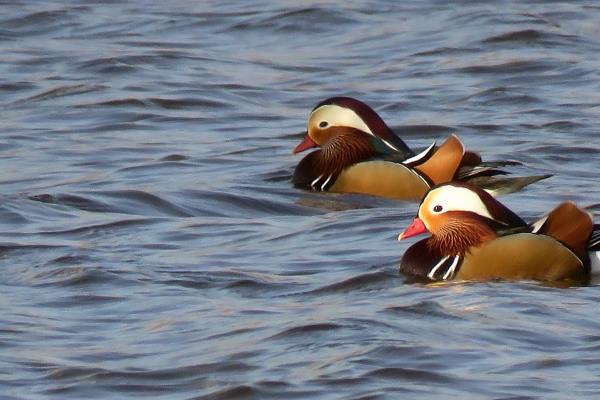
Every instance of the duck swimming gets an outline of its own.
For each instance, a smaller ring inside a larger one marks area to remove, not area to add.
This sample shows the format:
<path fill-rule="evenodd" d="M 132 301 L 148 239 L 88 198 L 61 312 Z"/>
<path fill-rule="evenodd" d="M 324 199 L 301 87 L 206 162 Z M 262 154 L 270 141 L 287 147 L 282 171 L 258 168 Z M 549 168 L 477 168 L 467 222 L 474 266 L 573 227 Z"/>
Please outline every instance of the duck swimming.
<path fill-rule="evenodd" d="M 583 277 L 600 271 L 600 225 L 594 225 L 591 215 L 571 202 L 563 202 L 542 218 L 531 224 L 527 223 L 481 188 L 461 183 L 449 183 L 432 188 L 425 196 L 420 204 L 417 216 L 409 227 L 397 238 L 402 240 L 428 231 L 431 236 L 410 246 L 402 258 L 400 271 L 410 276 L 433 281 L 507 279 L 527 279 L 549 281 Z"/>
<path fill-rule="evenodd" d="M 483 162 L 478 154 L 467 150 L 456 135 L 452 135 L 438 148 L 433 144 L 417 155 L 392 131 L 378 114 L 365 103 L 350 97 L 332 97 L 318 104 L 310 114 L 304 140 L 293 149 L 294 154 L 316 147 L 320 149 L 310 153 L 299 162 L 293 174 L 293 182 L 296 187 L 317 191 L 326 191 L 342 193 L 362 193 L 400 200 L 419 201 L 432 186 L 456 180 L 479 185 L 494 195 L 510 193 L 551 175 L 504 178 L 498 176 L 507 174 L 497 167 L 518 163 L 509 161 L 503 162 Z"/>

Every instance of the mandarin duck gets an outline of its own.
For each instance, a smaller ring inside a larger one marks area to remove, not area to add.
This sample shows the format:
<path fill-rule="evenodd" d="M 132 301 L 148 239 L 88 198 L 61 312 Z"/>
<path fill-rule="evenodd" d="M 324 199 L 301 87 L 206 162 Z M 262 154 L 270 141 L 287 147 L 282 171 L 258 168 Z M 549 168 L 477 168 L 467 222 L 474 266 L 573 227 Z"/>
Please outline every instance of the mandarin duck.
<path fill-rule="evenodd" d="M 454 180 L 470 182 L 484 188 L 494 195 L 510 193 L 551 175 L 505 178 L 497 177 L 506 173 L 497 166 L 519 163 L 514 161 L 498 162 L 483 162 L 477 153 L 466 151 L 458 136 L 452 135 L 438 148 L 433 144 L 419 154 L 415 154 L 387 125 L 373 109 L 361 101 L 347 97 L 332 97 L 318 104 L 311 112 L 303 141 L 294 148 L 294 154 L 316 147 L 321 148 L 310 153 L 299 162 L 293 174 L 293 182 L 296 187 L 318 191 L 369 194 L 397 200 L 419 201 L 432 186 Z"/>
<path fill-rule="evenodd" d="M 570 202 L 563 202 L 546 215 L 533 223 L 528 224 L 484 190 L 475 186 L 456 182 L 437 186 L 428 191 L 420 204 L 417 216 L 409 227 L 397 238 L 401 240 L 429 231 L 431 236 L 416 243 L 409 247 L 402 258 L 400 271 L 412 277 L 432 281 L 510 279 L 526 279 L 546 281 L 585 277 L 600 271 L 600 225 L 594 225 L 591 215 Z"/>

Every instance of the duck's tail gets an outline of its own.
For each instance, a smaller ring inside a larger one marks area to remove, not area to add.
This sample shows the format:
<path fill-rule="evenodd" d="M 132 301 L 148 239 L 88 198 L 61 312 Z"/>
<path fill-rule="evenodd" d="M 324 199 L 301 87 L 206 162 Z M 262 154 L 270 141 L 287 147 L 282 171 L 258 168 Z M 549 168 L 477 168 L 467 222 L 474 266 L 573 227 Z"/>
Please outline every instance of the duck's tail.
<path fill-rule="evenodd" d="M 498 176 L 507 172 L 495 169 L 490 170 L 492 171 L 487 171 L 487 175 L 484 174 L 475 174 L 465 179 L 460 179 L 464 182 L 478 186 L 484 189 L 494 197 L 511 193 L 516 192 L 529 185 L 552 176 L 550 174 L 514 177 Z"/>
<path fill-rule="evenodd" d="M 511 177 L 507 177 L 510 173 L 500 168 L 510 166 L 519 166 L 524 165 L 520 162 L 515 160 L 503 160 L 501 161 L 486 161 L 478 163 L 463 163 L 460 168 L 456 176 L 456 180 L 475 185 L 483 188 L 494 197 L 511 193 L 518 191 L 532 183 L 551 177 L 550 174 L 527 176 Z"/>

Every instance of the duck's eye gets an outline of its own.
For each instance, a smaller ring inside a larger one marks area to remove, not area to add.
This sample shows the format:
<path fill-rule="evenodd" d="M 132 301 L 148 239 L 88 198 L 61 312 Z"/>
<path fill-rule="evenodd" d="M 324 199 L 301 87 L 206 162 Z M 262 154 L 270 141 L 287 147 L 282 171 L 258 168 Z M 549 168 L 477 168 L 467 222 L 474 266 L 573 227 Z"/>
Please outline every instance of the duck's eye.
<path fill-rule="evenodd" d="M 443 209 L 444 208 L 440 205 L 437 205 L 433 207 L 433 211 L 438 213 L 442 211 Z"/>
<path fill-rule="evenodd" d="M 329 125 L 327 121 L 322 121 L 319 123 L 319 127 L 321 128 L 325 128 Z"/>

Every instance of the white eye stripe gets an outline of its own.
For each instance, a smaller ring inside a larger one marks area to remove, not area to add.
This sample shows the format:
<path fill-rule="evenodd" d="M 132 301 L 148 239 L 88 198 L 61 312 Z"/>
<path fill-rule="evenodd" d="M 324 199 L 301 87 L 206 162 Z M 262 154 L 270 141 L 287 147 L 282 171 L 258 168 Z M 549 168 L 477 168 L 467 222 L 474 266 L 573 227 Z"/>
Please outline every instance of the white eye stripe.
<path fill-rule="evenodd" d="M 309 118 L 309 129 L 310 127 L 310 122 L 314 119 L 320 122 L 316 125 L 321 128 L 325 128 L 329 126 L 345 126 L 354 128 L 362 131 L 374 136 L 376 136 L 370 129 L 363 119 L 351 109 L 334 105 L 323 105 L 312 112 Z M 400 151 L 393 145 L 384 139 L 379 138 L 384 144 L 393 150 Z M 322 126 L 323 122 L 327 125 Z"/>
<path fill-rule="evenodd" d="M 448 185 L 434 190 L 429 193 L 424 200 L 423 204 L 435 213 L 451 211 L 470 211 L 487 218 L 494 219 L 485 205 L 478 195 L 467 188 Z M 442 210 L 438 211 L 433 210 L 438 206 L 442 206 Z"/>
<path fill-rule="evenodd" d="M 320 122 L 327 122 L 331 125 L 338 126 L 346 126 L 355 128 L 373 135 L 373 133 L 366 124 L 353 110 L 335 105 L 323 105 L 312 112 L 309 118 L 309 122 L 315 119 Z"/>

